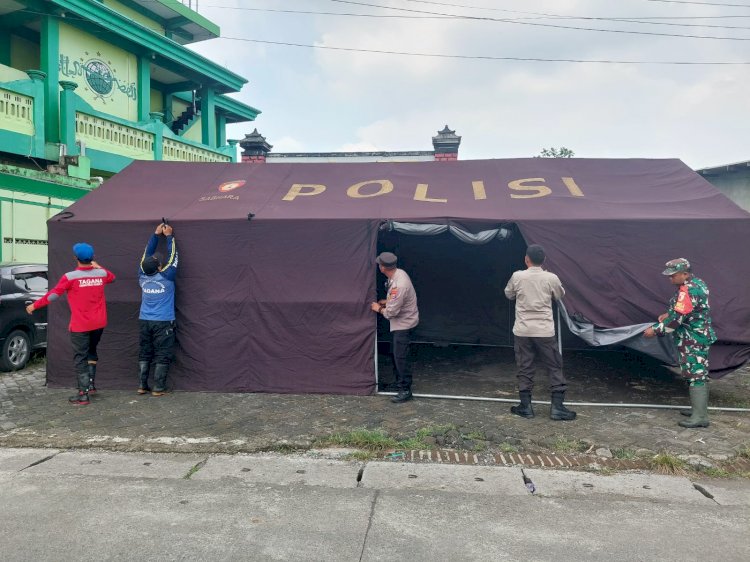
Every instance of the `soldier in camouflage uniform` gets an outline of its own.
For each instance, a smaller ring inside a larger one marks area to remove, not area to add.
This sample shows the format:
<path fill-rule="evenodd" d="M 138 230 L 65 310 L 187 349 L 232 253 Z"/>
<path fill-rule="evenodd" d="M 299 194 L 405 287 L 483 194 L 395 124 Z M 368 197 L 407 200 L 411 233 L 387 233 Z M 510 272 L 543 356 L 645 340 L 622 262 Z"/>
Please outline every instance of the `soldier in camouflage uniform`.
<path fill-rule="evenodd" d="M 666 262 L 667 269 L 662 274 L 670 276 L 670 281 L 679 287 L 669 304 L 668 312 L 659 316 L 658 321 L 644 332 L 645 337 L 672 335 L 678 348 L 679 364 L 682 374 L 689 382 L 691 410 L 682 413 L 691 417 L 687 420 L 681 421 L 679 425 L 689 428 L 708 427 L 708 398 L 709 394 L 708 381 L 709 370 L 708 357 L 710 345 L 717 340 L 711 324 L 710 309 L 708 299 L 709 291 L 704 281 L 692 275 L 690 263 L 683 257 Z"/>

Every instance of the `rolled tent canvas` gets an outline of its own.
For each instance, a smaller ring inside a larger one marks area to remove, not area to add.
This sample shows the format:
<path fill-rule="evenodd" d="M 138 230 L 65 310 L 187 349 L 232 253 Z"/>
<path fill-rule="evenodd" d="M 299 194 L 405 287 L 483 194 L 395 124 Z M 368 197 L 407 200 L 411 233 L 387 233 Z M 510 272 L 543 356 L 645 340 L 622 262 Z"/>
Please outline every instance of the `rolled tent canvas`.
<path fill-rule="evenodd" d="M 514 233 L 509 240 L 488 242 L 486 252 L 437 236 L 418 239 L 401 235 L 398 249 L 404 269 L 414 274 L 422 318 L 418 332 L 436 340 L 509 345 L 513 310 L 501 292 L 513 270 L 521 268 L 525 244 L 541 243 L 548 254 L 546 268 L 560 275 L 567 292 L 564 302 L 568 311 L 606 329 L 653 321 L 664 309 L 674 289 L 661 273 L 667 260 L 685 256 L 710 288 L 714 325 L 720 340 L 711 351 L 712 369 L 725 373 L 750 359 L 750 246 L 750 216 L 678 160 L 618 159 L 526 159 L 446 162 L 321 164 L 248 164 L 136 162 L 48 222 L 50 282 L 74 267 L 71 246 L 80 240 L 94 244 L 97 260 L 117 275 L 117 282 L 107 288 L 109 322 L 101 343 L 98 377 L 104 387 L 130 389 L 136 382 L 140 290 L 137 283 L 138 263 L 148 238 L 163 216 L 173 225 L 180 255 L 177 289 L 178 350 L 169 378 L 177 390 L 370 394 L 375 389 L 374 354 L 377 318 L 369 309 L 383 279 L 377 275 L 373 258 L 388 240 L 387 221 L 451 225 L 472 233 L 503 227 Z M 67 306 L 58 302 L 49 309 L 48 383 L 53 386 L 73 385 Z"/>

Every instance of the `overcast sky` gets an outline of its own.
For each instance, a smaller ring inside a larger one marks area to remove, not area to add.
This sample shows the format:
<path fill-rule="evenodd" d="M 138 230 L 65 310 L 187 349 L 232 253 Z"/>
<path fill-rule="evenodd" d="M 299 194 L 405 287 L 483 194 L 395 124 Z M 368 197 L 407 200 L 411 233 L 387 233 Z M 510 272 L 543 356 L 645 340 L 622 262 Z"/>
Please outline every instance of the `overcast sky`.
<path fill-rule="evenodd" d="M 714 66 L 638 65 L 437 58 L 285 46 L 229 39 L 234 38 L 333 47 L 448 55 L 593 60 L 699 62 L 750 62 L 750 0 L 698 0 L 691 2 L 640 0 L 369 0 L 346 2 L 327 0 L 199 0 L 199 13 L 220 25 L 222 37 L 192 46 L 195 50 L 250 80 L 236 98 L 263 111 L 255 122 L 229 126 L 229 138 L 241 138 L 256 127 L 273 146 L 273 152 L 375 150 L 432 150 L 431 137 L 446 124 L 462 136 L 460 159 L 528 157 L 536 155 L 545 147 L 569 147 L 579 157 L 678 157 L 694 168 L 750 160 L 750 65 Z M 346 13 L 396 17 L 358 17 L 342 15 L 280 13 L 255 9 Z M 652 33 L 748 39 L 730 40 L 660 36 Z M 635 31 L 648 34 L 600 32 L 549 26 Z M 585 18 L 630 18 L 650 24 Z M 458 18 L 444 15 L 507 20 L 499 21 Z"/>

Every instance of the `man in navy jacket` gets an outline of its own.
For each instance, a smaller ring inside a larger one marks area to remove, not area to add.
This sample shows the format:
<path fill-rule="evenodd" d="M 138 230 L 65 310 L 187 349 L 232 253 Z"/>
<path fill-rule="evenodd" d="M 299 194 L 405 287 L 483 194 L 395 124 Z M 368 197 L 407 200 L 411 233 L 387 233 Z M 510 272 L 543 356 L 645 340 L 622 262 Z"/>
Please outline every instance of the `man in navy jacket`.
<path fill-rule="evenodd" d="M 155 362 L 153 396 L 163 396 L 166 392 L 166 382 L 169 366 L 172 360 L 175 341 L 175 281 L 178 264 L 178 255 L 172 227 L 164 223 L 160 223 L 152 235 L 147 245 L 140 264 L 139 279 L 142 295 L 139 319 L 140 336 L 139 371 L 140 380 L 138 394 L 143 395 L 149 393 L 148 380 L 152 361 Z M 166 238 L 167 258 L 165 263 L 161 263 L 155 252 L 162 233 Z"/>

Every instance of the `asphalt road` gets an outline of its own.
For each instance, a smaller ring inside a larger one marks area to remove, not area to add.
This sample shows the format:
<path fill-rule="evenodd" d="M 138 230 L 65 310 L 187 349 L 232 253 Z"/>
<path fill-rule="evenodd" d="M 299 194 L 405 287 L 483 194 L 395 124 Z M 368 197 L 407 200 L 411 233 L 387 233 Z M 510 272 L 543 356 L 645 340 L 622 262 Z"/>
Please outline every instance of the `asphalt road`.
<path fill-rule="evenodd" d="M 600 475 L 583 472 L 523 469 L 536 491 L 530 494 L 520 468 L 375 462 L 359 463 L 293 456 L 249 455 L 167 455 L 33 449 L 0 449 L 0 560 L 124 560 L 501 560 L 619 560 L 744 561 L 750 559 L 750 480 L 692 481 L 683 477 L 635 473 Z"/>

